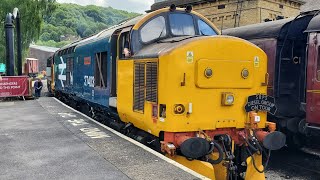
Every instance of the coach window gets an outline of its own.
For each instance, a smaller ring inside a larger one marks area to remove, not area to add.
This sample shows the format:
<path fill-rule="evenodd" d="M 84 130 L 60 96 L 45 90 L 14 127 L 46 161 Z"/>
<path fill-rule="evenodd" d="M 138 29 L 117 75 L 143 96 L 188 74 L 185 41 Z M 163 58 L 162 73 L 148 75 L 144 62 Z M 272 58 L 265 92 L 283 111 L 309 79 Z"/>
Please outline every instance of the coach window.
<path fill-rule="evenodd" d="M 191 35 L 191 36 L 195 35 L 195 28 L 193 18 L 192 16 L 188 14 L 183 14 L 178 13 L 174 14 L 170 14 L 169 16 L 169 20 L 172 34 L 176 36 Z"/>
<path fill-rule="evenodd" d="M 317 56 L 317 70 L 316 74 L 317 78 L 317 81 L 320 81 L 320 46 L 318 46 L 318 47 L 317 51 L 318 49 Z"/>
<path fill-rule="evenodd" d="M 100 52 L 95 54 L 95 67 L 94 71 L 95 87 L 97 87 L 106 88 L 107 82 L 107 52 Z"/>
<path fill-rule="evenodd" d="M 165 18 L 162 16 L 158 16 L 150 21 L 141 28 L 140 33 L 141 39 L 143 43 L 147 43 L 152 41 L 158 39 L 165 37 L 167 35 L 166 24 Z"/>
<path fill-rule="evenodd" d="M 198 19 L 198 23 L 199 31 L 200 35 L 209 36 L 217 35 L 217 34 L 207 23 L 200 19 Z"/>

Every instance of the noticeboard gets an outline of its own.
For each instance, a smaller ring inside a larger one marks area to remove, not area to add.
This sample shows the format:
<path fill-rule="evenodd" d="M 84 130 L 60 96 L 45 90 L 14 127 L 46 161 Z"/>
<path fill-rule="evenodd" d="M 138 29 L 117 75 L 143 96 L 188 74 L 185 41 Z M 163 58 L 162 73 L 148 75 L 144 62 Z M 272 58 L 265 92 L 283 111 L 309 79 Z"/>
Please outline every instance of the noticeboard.
<path fill-rule="evenodd" d="M 1 78 L 0 79 L 0 97 L 7 97 L 24 96 L 28 96 L 29 94 L 29 81 L 27 76 L 6 76 Z"/>
<path fill-rule="evenodd" d="M 269 113 L 273 115 L 276 113 L 277 109 L 275 102 L 275 98 L 267 95 L 257 94 L 258 95 L 253 95 L 248 97 L 247 102 L 245 106 L 245 108 L 246 112 L 255 111 L 264 111 Z"/>

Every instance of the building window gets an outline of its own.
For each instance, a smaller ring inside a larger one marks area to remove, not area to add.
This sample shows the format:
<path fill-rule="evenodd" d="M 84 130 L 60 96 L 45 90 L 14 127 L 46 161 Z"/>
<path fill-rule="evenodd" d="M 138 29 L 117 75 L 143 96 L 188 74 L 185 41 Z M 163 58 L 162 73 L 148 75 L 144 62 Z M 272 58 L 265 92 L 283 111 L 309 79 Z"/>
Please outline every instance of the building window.
<path fill-rule="evenodd" d="M 95 56 L 95 67 L 94 71 L 95 87 L 97 87 L 106 88 L 107 84 L 107 52 L 103 52 L 99 53 L 96 53 Z"/>
<path fill-rule="evenodd" d="M 225 5 L 218 5 L 218 9 L 224 9 L 225 7 Z"/>
<path fill-rule="evenodd" d="M 279 7 L 279 8 L 283 9 L 284 7 L 284 6 L 280 4 Z"/>

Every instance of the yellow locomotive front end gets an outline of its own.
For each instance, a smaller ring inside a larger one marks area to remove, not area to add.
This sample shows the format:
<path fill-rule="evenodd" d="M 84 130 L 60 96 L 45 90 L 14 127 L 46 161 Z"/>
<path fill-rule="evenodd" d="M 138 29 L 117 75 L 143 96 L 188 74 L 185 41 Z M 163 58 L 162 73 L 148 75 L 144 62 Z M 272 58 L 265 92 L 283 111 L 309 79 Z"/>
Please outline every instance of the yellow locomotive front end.
<path fill-rule="evenodd" d="M 244 128 L 249 117 L 244 108 L 247 101 L 247 96 L 259 94 L 266 94 L 265 78 L 267 71 L 267 57 L 263 51 L 247 41 L 231 37 L 217 36 L 213 37 L 205 37 L 189 39 L 180 44 L 175 45 L 174 50 L 160 53 L 158 78 L 159 80 L 158 91 L 160 111 L 159 116 L 159 127 L 162 131 L 175 132 L 183 132 L 203 130 L 213 130 L 221 128 Z M 267 112 L 257 112 L 261 119 L 257 124 L 259 128 L 265 128 Z"/>
<path fill-rule="evenodd" d="M 274 124 L 267 122 L 267 113 L 276 110 L 272 97 L 266 96 L 268 82 L 267 65 L 267 56 L 261 49 L 249 42 L 235 37 L 221 36 L 214 26 L 207 19 L 189 9 L 177 9 L 173 7 L 156 11 L 147 15 L 130 29 L 130 38 L 133 57 L 118 59 L 117 66 L 117 109 L 120 119 L 127 124 L 126 127 L 133 126 L 146 132 L 157 139 L 160 144 L 161 151 L 171 158 L 201 174 L 212 179 L 230 179 L 238 177 L 245 179 L 264 179 L 264 168 L 262 164 L 262 154 L 268 155 L 266 148 L 272 150 L 281 148 L 285 143 L 285 137 L 280 133 L 276 132 Z M 120 35 L 119 40 L 126 39 L 125 35 Z M 118 52 L 122 52 L 120 44 Z"/>

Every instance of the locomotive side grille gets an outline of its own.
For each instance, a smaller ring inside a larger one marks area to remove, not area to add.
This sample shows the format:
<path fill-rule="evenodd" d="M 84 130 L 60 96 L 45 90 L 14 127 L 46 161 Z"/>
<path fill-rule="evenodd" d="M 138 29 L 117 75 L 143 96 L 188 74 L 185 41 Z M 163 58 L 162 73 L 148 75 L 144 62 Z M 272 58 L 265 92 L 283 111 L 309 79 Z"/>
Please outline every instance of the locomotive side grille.
<path fill-rule="evenodd" d="M 144 91 L 145 81 L 145 63 L 135 63 L 134 66 L 134 105 L 133 110 L 136 111 L 144 111 L 145 89 Z"/>
<path fill-rule="evenodd" d="M 147 101 L 155 103 L 157 103 L 157 99 L 158 89 L 157 91 L 158 83 L 158 63 L 156 62 L 136 62 L 134 65 L 134 103 L 133 110 L 136 111 L 143 112 L 144 110 L 144 102 Z"/>
<path fill-rule="evenodd" d="M 157 62 L 147 62 L 146 65 L 146 101 L 148 101 L 152 102 L 157 103 L 157 88 L 158 84 L 157 80 L 158 72 L 158 67 Z"/>

